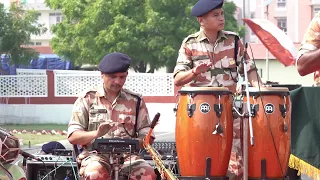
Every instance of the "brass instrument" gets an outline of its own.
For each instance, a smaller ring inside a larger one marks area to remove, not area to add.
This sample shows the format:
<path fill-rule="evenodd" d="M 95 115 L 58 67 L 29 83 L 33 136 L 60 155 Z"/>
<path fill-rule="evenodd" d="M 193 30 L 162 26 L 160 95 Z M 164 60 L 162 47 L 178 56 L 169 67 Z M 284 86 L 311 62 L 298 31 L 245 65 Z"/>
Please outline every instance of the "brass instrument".
<path fill-rule="evenodd" d="M 160 113 L 157 113 L 154 118 L 151 124 L 151 127 L 148 133 L 144 139 L 143 142 L 144 147 L 149 153 L 154 161 L 157 168 L 162 178 L 164 177 L 169 180 L 178 180 L 178 179 L 173 173 L 171 170 L 166 168 L 164 163 L 161 158 L 161 156 L 150 144 L 150 139 L 152 132 L 158 121 L 160 116 Z"/>

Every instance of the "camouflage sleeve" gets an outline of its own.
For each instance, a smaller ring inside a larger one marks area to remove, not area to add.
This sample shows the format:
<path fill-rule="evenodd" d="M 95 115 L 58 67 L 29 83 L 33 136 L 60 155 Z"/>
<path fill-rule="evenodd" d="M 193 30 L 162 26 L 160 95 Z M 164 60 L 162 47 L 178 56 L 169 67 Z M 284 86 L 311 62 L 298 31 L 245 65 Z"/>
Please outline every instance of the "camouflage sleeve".
<path fill-rule="evenodd" d="M 88 103 L 84 97 L 78 97 L 78 98 L 74 104 L 73 106 L 72 113 L 72 117 L 69 123 L 68 128 L 68 138 L 74 131 L 81 130 L 87 130 L 88 126 L 89 117 L 88 112 Z"/>
<path fill-rule="evenodd" d="M 140 109 L 138 117 L 137 131 L 139 135 L 137 136 L 140 137 L 145 137 L 148 133 L 150 129 L 151 121 L 149 115 L 148 110 L 145 102 L 142 97 L 141 102 Z M 155 136 L 153 132 L 152 135 L 155 139 Z"/>
<path fill-rule="evenodd" d="M 238 42 L 239 51 L 238 49 L 237 61 L 239 65 L 239 73 L 243 78 L 244 74 L 244 67 L 243 63 L 241 63 L 244 51 L 244 47 L 240 39 Z M 253 60 L 252 61 L 247 53 L 245 55 L 246 66 L 247 72 L 249 72 L 253 70 L 257 70 L 256 66 Z"/>
<path fill-rule="evenodd" d="M 175 68 L 174 69 L 174 77 L 178 72 L 182 71 L 186 71 L 191 69 L 192 67 L 192 59 L 191 61 L 192 52 L 188 47 L 185 41 L 184 41 L 181 46 L 179 50 L 179 52 Z"/>
<path fill-rule="evenodd" d="M 299 49 L 297 58 L 296 63 L 296 65 L 298 61 L 303 54 L 320 48 L 320 35 L 319 37 L 320 29 L 320 11 L 312 20 L 309 25 L 304 36 L 303 40 Z"/>
<path fill-rule="evenodd" d="M 10 173 L 13 177 L 14 180 L 26 180 L 26 175 L 24 171 L 20 166 L 12 164 L 5 164 L 4 166 Z M 4 171 L 5 170 L 0 169 L 0 179 L 3 180 L 10 180 L 10 179 L 6 174 Z"/>

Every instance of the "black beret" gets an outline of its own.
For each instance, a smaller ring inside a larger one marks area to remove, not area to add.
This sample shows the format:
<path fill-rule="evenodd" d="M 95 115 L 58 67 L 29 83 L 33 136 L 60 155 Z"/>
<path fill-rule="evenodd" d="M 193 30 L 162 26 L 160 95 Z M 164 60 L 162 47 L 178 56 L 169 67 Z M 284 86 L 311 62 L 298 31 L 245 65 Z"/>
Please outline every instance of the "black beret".
<path fill-rule="evenodd" d="M 53 152 L 53 150 L 58 149 L 66 149 L 62 144 L 56 141 L 53 141 L 49 142 L 45 144 L 42 145 L 42 151 L 46 153 L 47 154 L 49 154 Z"/>
<path fill-rule="evenodd" d="M 121 72 L 126 72 L 129 68 L 131 62 L 131 58 L 125 54 L 116 52 L 106 55 L 103 59 L 102 59 L 99 65 L 99 71 L 103 72 L 101 73 L 111 74 Z"/>
<path fill-rule="evenodd" d="M 198 17 L 203 15 L 207 13 L 216 8 L 221 7 L 222 7 L 224 1 L 222 0 L 199 0 L 194 6 L 192 9 L 191 14 L 194 16 Z"/>

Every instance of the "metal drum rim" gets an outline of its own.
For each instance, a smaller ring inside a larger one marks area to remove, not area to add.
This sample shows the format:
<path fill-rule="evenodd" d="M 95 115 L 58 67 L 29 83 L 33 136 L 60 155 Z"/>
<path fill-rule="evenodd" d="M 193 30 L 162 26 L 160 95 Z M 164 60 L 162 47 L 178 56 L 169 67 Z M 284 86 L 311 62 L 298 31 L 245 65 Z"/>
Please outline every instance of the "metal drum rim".
<path fill-rule="evenodd" d="M 177 91 L 180 93 L 206 93 L 206 94 L 210 93 L 215 94 L 221 92 L 219 93 L 226 94 L 232 94 L 232 92 L 226 87 L 215 87 L 211 86 L 213 87 L 183 87 L 179 90 Z"/>
<path fill-rule="evenodd" d="M 289 89 L 286 87 L 259 87 L 261 88 L 254 87 L 250 87 L 248 88 L 249 92 L 274 92 L 285 93 L 289 93 Z M 241 92 L 245 93 L 246 91 L 244 90 Z"/>

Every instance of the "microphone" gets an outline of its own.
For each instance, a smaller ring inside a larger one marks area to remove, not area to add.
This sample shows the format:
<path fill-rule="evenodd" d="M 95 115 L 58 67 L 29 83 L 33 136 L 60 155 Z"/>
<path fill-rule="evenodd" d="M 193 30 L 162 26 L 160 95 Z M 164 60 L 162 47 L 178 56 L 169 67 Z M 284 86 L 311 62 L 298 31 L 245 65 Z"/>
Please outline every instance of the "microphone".
<path fill-rule="evenodd" d="M 22 150 L 20 150 L 20 154 L 25 158 L 29 158 L 34 159 L 38 161 L 43 161 L 41 159 L 36 157 L 33 155 Z"/>

